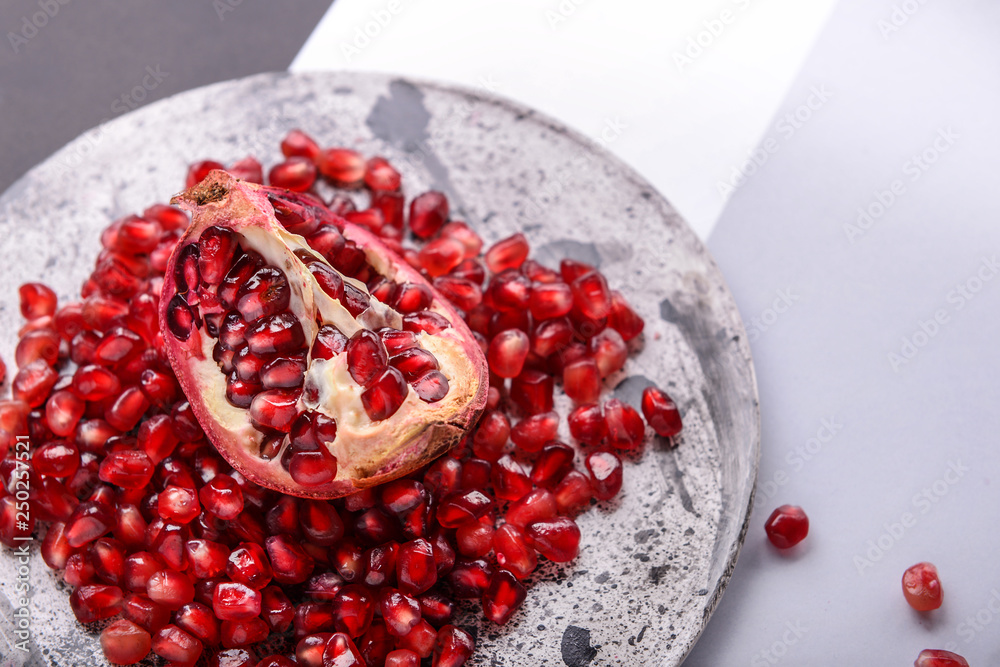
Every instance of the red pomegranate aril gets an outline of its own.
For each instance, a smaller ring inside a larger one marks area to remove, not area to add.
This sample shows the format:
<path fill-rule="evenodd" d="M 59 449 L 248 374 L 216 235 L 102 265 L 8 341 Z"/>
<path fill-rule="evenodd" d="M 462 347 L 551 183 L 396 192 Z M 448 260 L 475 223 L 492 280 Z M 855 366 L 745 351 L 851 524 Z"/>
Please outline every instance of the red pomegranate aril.
<path fill-rule="evenodd" d="M 308 667 L 305 662 L 301 661 L 297 663 L 284 656 L 275 654 L 273 655 L 267 656 L 257 663 L 257 667 L 295 667 L 300 664 L 303 667 Z"/>
<path fill-rule="evenodd" d="M 149 408 L 149 403 L 138 386 L 130 386 L 125 389 L 105 411 L 104 418 L 107 423 L 120 431 L 125 432 L 129 431 L 136 426 L 143 415 Z"/>
<path fill-rule="evenodd" d="M 185 665 L 194 665 L 204 649 L 200 641 L 175 625 L 169 624 L 158 630 L 152 641 L 152 652 L 166 660 Z"/>
<path fill-rule="evenodd" d="M 409 382 L 413 382 L 430 371 L 439 369 L 438 363 L 433 354 L 419 347 L 415 347 L 404 350 L 390 359 L 389 363 L 401 372 L 404 378 Z"/>
<path fill-rule="evenodd" d="M 485 516 L 484 520 L 464 523 L 457 529 L 455 538 L 458 551 L 462 556 L 470 558 L 483 558 L 491 551 L 494 532 L 493 519 Z"/>
<path fill-rule="evenodd" d="M 294 584 L 306 581 L 314 568 L 314 559 L 289 537 L 285 535 L 276 535 L 268 538 L 265 544 L 276 582 L 283 584 Z"/>
<path fill-rule="evenodd" d="M 243 648 L 231 648 L 219 652 L 211 656 L 209 660 L 208 667 L 257 667 L 258 663 L 255 654 Z"/>
<path fill-rule="evenodd" d="M 450 274 L 451 277 L 467 280 L 477 286 L 482 287 L 486 277 L 486 270 L 482 263 L 474 257 L 466 257 Z"/>
<path fill-rule="evenodd" d="M 532 314 L 536 321 L 548 320 L 563 317 L 571 312 L 573 305 L 573 293 L 569 286 L 562 282 L 550 283 L 552 284 L 537 283 L 532 286 L 528 305 Z"/>
<path fill-rule="evenodd" d="M 541 451 L 532 468 L 530 481 L 536 486 L 551 489 L 556 487 L 568 471 L 572 469 L 575 452 L 573 448 L 566 444 L 556 441 L 552 441 L 545 445 Z"/>
<path fill-rule="evenodd" d="M 268 182 L 274 186 L 298 192 L 306 192 L 311 188 L 317 177 L 317 169 L 311 159 L 298 156 L 294 156 L 272 167 L 268 174 Z"/>
<path fill-rule="evenodd" d="M 365 176 L 366 164 L 364 159 L 360 154 L 353 150 L 345 148 L 329 148 L 321 151 L 315 159 L 319 170 L 322 175 L 329 179 L 336 185 L 343 187 L 351 187 L 359 185 Z"/>
<path fill-rule="evenodd" d="M 518 448 L 525 452 L 532 453 L 540 451 L 544 445 L 556 438 L 559 424 L 559 415 L 555 412 L 548 412 L 524 418 L 511 429 L 511 439 Z"/>
<path fill-rule="evenodd" d="M 11 382 L 12 399 L 26 402 L 32 407 L 39 407 L 45 402 L 59 378 L 58 374 L 42 359 L 37 359 L 19 370 Z"/>
<path fill-rule="evenodd" d="M 450 384 L 444 374 L 436 370 L 432 370 L 413 381 L 411 385 L 420 399 L 428 403 L 434 403 L 441 400 L 447 396 L 450 388 Z"/>
<path fill-rule="evenodd" d="M 126 552 L 123 544 L 112 538 L 100 538 L 90 545 L 88 552 L 88 558 L 93 566 L 97 577 L 105 583 L 117 586 L 123 585 Z"/>
<path fill-rule="evenodd" d="M 501 455 L 510 435 L 510 424 L 506 415 L 499 411 L 491 410 L 482 417 L 472 440 L 472 448 L 474 453 L 478 458 L 490 461 L 496 461 Z"/>
<path fill-rule="evenodd" d="M 286 354 L 301 351 L 305 346 L 305 335 L 301 324 L 290 312 L 284 312 L 261 320 L 250 326 L 246 333 L 247 346 L 250 352 L 257 355 Z"/>
<path fill-rule="evenodd" d="M 296 661 L 292 665 L 300 665 L 303 667 L 323 667 L 322 655 L 326 646 L 333 634 L 332 632 L 315 632 L 301 637 L 296 645 L 295 654 Z"/>
<path fill-rule="evenodd" d="M 437 571 L 432 544 L 425 539 L 420 538 L 401 544 L 397 560 L 397 578 L 399 589 L 404 593 L 411 595 L 418 595 L 430 589 L 437 581 Z"/>
<path fill-rule="evenodd" d="M 48 366 L 53 366 L 58 362 L 60 347 L 60 339 L 57 333 L 51 330 L 28 331 L 20 340 L 16 348 L 14 357 L 16 366 L 22 368 L 37 360 L 43 360 Z"/>
<path fill-rule="evenodd" d="M 409 650 L 415 653 L 422 658 L 427 658 L 431 656 L 433 652 L 437 638 L 438 631 L 425 620 L 427 619 L 421 619 L 408 634 L 398 639 L 397 644 L 398 648 Z"/>
<path fill-rule="evenodd" d="M 113 533 L 116 538 L 128 547 L 133 548 L 143 546 L 147 524 L 138 507 L 132 504 L 120 504 L 116 510 Z"/>
<path fill-rule="evenodd" d="M 64 568 L 67 560 L 75 551 L 68 543 L 64 535 L 65 525 L 59 521 L 50 525 L 45 535 L 40 550 L 44 561 L 52 570 L 59 570 Z"/>
<path fill-rule="evenodd" d="M 406 636 L 420 621 L 422 616 L 420 603 L 412 597 L 392 588 L 384 588 L 379 593 L 379 608 L 389 633 L 397 637 Z"/>
<path fill-rule="evenodd" d="M 631 307 L 621 293 L 614 290 L 611 294 L 611 307 L 608 316 L 608 326 L 617 331 L 626 342 L 635 338 L 643 331 L 644 321 Z"/>
<path fill-rule="evenodd" d="M 299 511 L 300 523 L 303 532 L 309 540 L 320 546 L 331 546 L 337 543 L 344 534 L 344 524 L 336 509 L 328 501 L 307 499 L 301 502 Z"/>
<path fill-rule="evenodd" d="M 121 589 L 116 586 L 104 585 L 84 585 L 76 588 L 70 596 L 70 603 L 75 616 L 82 623 L 89 623 L 113 617 L 121 611 L 123 598 Z"/>
<path fill-rule="evenodd" d="M 255 590 L 261 590 L 270 583 L 273 574 L 265 552 L 258 544 L 250 543 L 242 543 L 229 554 L 226 573 L 234 582 L 243 584 Z"/>
<path fill-rule="evenodd" d="M 520 268 L 526 259 L 530 248 L 526 239 L 523 234 L 518 233 L 497 242 L 488 249 L 484 256 L 484 261 L 492 273 L 499 273 L 506 270 Z"/>
<path fill-rule="evenodd" d="M 388 654 L 384 663 L 384 667 L 419 667 L 420 663 L 420 656 L 412 651 L 405 649 L 397 649 Z"/>
<path fill-rule="evenodd" d="M 189 523 L 195 519 L 201 511 L 197 493 L 194 489 L 177 486 L 168 486 L 158 494 L 158 514 L 165 520 L 184 524 Z"/>
<path fill-rule="evenodd" d="M 623 467 L 620 458 L 610 451 L 597 451 L 589 454 L 586 459 L 586 466 L 591 478 L 591 485 L 594 491 L 594 496 L 600 500 L 609 500 L 617 495 L 621 489 L 623 480 Z"/>
<path fill-rule="evenodd" d="M 371 208 L 361 211 L 353 211 L 345 214 L 344 217 L 348 222 L 362 227 L 372 232 L 373 234 L 380 235 L 382 229 L 385 224 L 385 220 L 381 210 L 377 208 Z"/>
<path fill-rule="evenodd" d="M 244 584 L 236 582 L 221 582 L 215 588 L 213 595 L 213 609 L 217 618 L 221 620 L 241 620 L 256 617 L 261 611 L 261 596 L 260 592 Z"/>
<path fill-rule="evenodd" d="M 682 431 L 682 420 L 677 406 L 667 394 L 655 387 L 648 387 L 643 391 L 641 404 L 646 421 L 657 434 L 663 437 L 673 437 Z"/>
<path fill-rule="evenodd" d="M 365 661 L 349 635 L 342 632 L 337 632 L 330 637 L 325 646 L 322 656 L 322 667 L 366 667 Z"/>
<path fill-rule="evenodd" d="M 263 181 L 262 165 L 253 156 L 248 156 L 234 163 L 226 169 L 233 177 L 260 185 Z"/>
<path fill-rule="evenodd" d="M 139 335 L 123 327 L 115 327 L 106 333 L 95 350 L 94 358 L 96 363 L 106 366 L 113 366 L 125 363 L 145 347 L 145 343 Z"/>
<path fill-rule="evenodd" d="M 399 312 L 405 314 L 417 312 L 430 307 L 434 301 L 434 296 L 429 288 L 425 285 L 409 282 L 397 284 L 391 294 L 391 305 Z"/>
<path fill-rule="evenodd" d="M 585 404 L 592 403 L 598 400 L 602 387 L 600 372 L 596 362 L 592 358 L 584 357 L 566 365 L 563 370 L 563 384 L 565 393 L 577 404 Z"/>
<path fill-rule="evenodd" d="M 170 621 L 171 611 L 154 602 L 144 595 L 132 593 L 125 597 L 122 608 L 122 614 L 124 618 L 135 623 L 149 632 L 156 632 Z"/>
<path fill-rule="evenodd" d="M 150 576 L 146 588 L 146 595 L 155 602 L 169 609 L 175 610 L 194 600 L 195 592 L 192 582 L 185 574 L 171 570 L 162 570 Z"/>
<path fill-rule="evenodd" d="M 452 276 L 442 276 L 433 281 L 434 287 L 457 308 L 463 311 L 469 311 L 481 303 L 483 297 L 481 287 L 468 279 Z"/>
<path fill-rule="evenodd" d="M 769 540 L 777 549 L 788 549 L 798 544 L 807 536 L 809 528 L 809 520 L 802 508 L 790 505 L 783 505 L 774 510 L 766 522 L 764 527 Z"/>
<path fill-rule="evenodd" d="M 299 413 L 298 402 L 301 391 L 285 389 L 274 389 L 263 391 L 255 396 L 249 408 L 251 422 L 259 431 L 286 433 L 290 432 L 292 424 Z"/>
<path fill-rule="evenodd" d="M 465 257 L 465 248 L 461 242 L 453 238 L 447 237 L 438 237 L 426 245 L 419 251 L 418 260 L 422 266 L 432 278 L 436 278 L 447 275 L 460 264 Z"/>
<path fill-rule="evenodd" d="M 57 441 L 44 444 L 35 450 L 32 456 L 32 465 L 37 473 L 53 477 L 64 478 L 73 474 L 79 466 L 80 456 L 78 449 L 71 442 Z"/>
<path fill-rule="evenodd" d="M 505 625 L 521 605 L 526 597 L 527 590 L 514 574 L 505 569 L 497 568 L 491 577 L 489 585 L 483 596 L 482 603 L 484 614 L 487 619 L 499 625 Z"/>
<path fill-rule="evenodd" d="M 216 161 L 210 160 L 205 160 L 191 164 L 188 171 L 185 187 L 191 187 L 203 180 L 211 171 L 225 169 L 224 165 Z"/>
<path fill-rule="evenodd" d="M 151 647 L 151 638 L 150 633 L 129 620 L 119 619 L 101 631 L 100 642 L 104 655 L 111 663 L 119 665 L 129 665 L 138 663 L 149 654 Z"/>
<path fill-rule="evenodd" d="M 643 420 L 636 410 L 618 399 L 611 399 L 604 404 L 604 418 L 607 430 L 606 441 L 609 445 L 618 449 L 631 450 L 638 448 L 643 442 L 645 428 Z"/>
<path fill-rule="evenodd" d="M 594 404 L 577 406 L 570 414 L 568 420 L 571 435 L 583 444 L 592 445 L 600 444 L 607 435 L 607 426 L 601 406 Z"/>
<path fill-rule="evenodd" d="M 512 269 L 496 275 L 492 278 L 484 294 L 484 302 L 499 311 L 506 312 L 517 311 L 516 317 L 528 317 L 532 283 L 523 275 Z"/>
<path fill-rule="evenodd" d="M 573 336 L 572 327 L 568 319 L 564 318 L 541 321 L 534 332 L 531 351 L 542 358 L 547 358 L 570 346 Z"/>
<path fill-rule="evenodd" d="M 946 650 L 924 649 L 919 655 L 914 663 L 914 667 L 969 667 L 968 661 L 963 657 L 955 653 Z"/>
<path fill-rule="evenodd" d="M 291 626 L 295 613 L 295 609 L 290 599 L 280 587 L 272 585 L 262 590 L 261 615 L 272 631 L 280 633 L 287 631 Z"/>
<path fill-rule="evenodd" d="M 150 403 L 161 408 L 165 408 L 176 401 L 179 389 L 174 378 L 170 375 L 155 369 L 145 369 L 140 376 L 140 388 Z"/>
<path fill-rule="evenodd" d="M 365 571 L 362 583 L 375 589 L 395 582 L 395 571 L 399 545 L 395 542 L 389 542 L 385 544 L 376 546 L 366 551 L 363 557 L 365 564 Z"/>
<path fill-rule="evenodd" d="M 528 337 L 524 332 L 517 329 L 509 329 L 498 334 L 490 343 L 487 357 L 491 371 L 502 378 L 515 378 L 521 373 L 529 350 L 530 342 Z"/>
<path fill-rule="evenodd" d="M 605 278 L 598 271 L 591 271 L 576 278 L 570 283 L 575 305 L 586 317 L 595 320 L 599 320 L 608 316 L 611 309 L 611 295 Z"/>
<path fill-rule="evenodd" d="M 379 421 L 387 419 L 396 413 L 403 403 L 408 392 L 408 387 L 403 376 L 397 369 L 390 367 L 385 370 L 361 395 L 362 404 L 369 418 L 373 421 Z"/>
<path fill-rule="evenodd" d="M 364 177 L 365 184 L 369 189 L 377 191 L 394 191 L 399 189 L 401 184 L 401 179 L 400 175 L 385 158 L 379 157 L 375 157 L 368 160 Z"/>
<path fill-rule="evenodd" d="M 557 517 L 553 519 L 534 522 L 527 526 L 525 533 L 527 543 L 548 559 L 555 562 L 568 562 L 578 555 L 581 534 L 578 525 L 569 517 Z"/>
<path fill-rule="evenodd" d="M 364 559 L 364 548 L 353 539 L 348 539 L 342 541 L 333 548 L 333 562 L 339 574 L 348 582 L 360 581 L 363 577 L 365 564 Z"/>
<path fill-rule="evenodd" d="M 518 500 L 522 498 L 532 490 L 532 484 L 527 473 L 521 464 L 509 455 L 503 455 L 492 467 L 491 475 L 495 496 L 501 500 Z"/>
<path fill-rule="evenodd" d="M 527 577 L 536 569 L 538 561 L 535 550 L 527 544 L 523 530 L 512 524 L 508 523 L 499 527 L 493 536 L 493 547 L 496 554 L 496 560 L 498 565 L 511 573 L 518 579 L 523 579 Z"/>
<path fill-rule="evenodd" d="M 107 507 L 101 504 L 91 501 L 84 501 L 78 506 L 66 522 L 65 536 L 69 545 L 74 548 L 81 547 L 106 534 L 111 530 L 114 520 Z M 0 500 L 2 503 L 12 496 Z"/>
<path fill-rule="evenodd" d="M 438 633 L 434 653 L 433 664 L 437 667 L 461 667 L 473 655 L 475 644 L 472 635 L 453 625 L 449 625 L 441 628 Z"/>
<path fill-rule="evenodd" d="M 375 609 L 376 603 L 367 587 L 359 584 L 350 584 L 343 587 L 335 596 L 331 604 L 334 616 L 336 629 L 353 638 L 359 637 L 367 631 L 371 624 Z"/>
<path fill-rule="evenodd" d="M 908 604 L 917 611 L 930 611 L 940 608 L 943 600 L 943 592 L 937 570 L 933 564 L 926 562 L 922 562 L 908 568 L 904 573 L 902 580 L 903 593 Z"/>
<path fill-rule="evenodd" d="M 321 150 L 318 144 L 310 137 L 302 131 L 298 129 L 293 129 L 282 140 L 280 146 L 282 154 L 286 157 L 304 157 L 314 161 L 319 155 Z"/>
<path fill-rule="evenodd" d="M 449 211 L 448 201 L 442 192 L 435 191 L 428 191 L 413 199 L 410 206 L 409 219 L 410 228 L 418 238 L 427 239 L 437 232 L 448 219 Z"/>
<path fill-rule="evenodd" d="M 96 575 L 94 569 L 87 556 L 86 552 L 76 552 L 67 559 L 65 569 L 63 573 L 63 578 L 66 583 L 74 587 L 90 585 L 96 582 Z"/>
<path fill-rule="evenodd" d="M 468 458 L 463 465 L 462 475 L 460 483 L 460 489 L 467 490 L 486 489 L 490 482 L 491 476 L 491 462 L 481 459 L 473 458 Z"/>
<path fill-rule="evenodd" d="M 220 519 L 227 520 L 235 519 L 243 509 L 244 503 L 242 492 L 238 484 L 229 475 L 217 475 L 199 490 L 199 498 L 203 507 L 207 511 Z"/>
<path fill-rule="evenodd" d="M 226 620 L 221 623 L 221 640 L 223 647 L 228 648 L 246 647 L 264 641 L 270 633 L 266 624 L 258 617 L 238 620 Z"/>
<path fill-rule="evenodd" d="M 361 329 L 350 339 L 346 346 L 348 370 L 355 381 L 363 387 L 368 387 L 383 373 L 388 363 L 388 354 L 379 336 L 373 331 L 366 329 Z"/>
<path fill-rule="evenodd" d="M 535 369 L 526 368 L 522 373 L 512 380 L 510 394 L 512 401 L 528 415 L 532 415 L 551 411 L 553 407 L 553 399 L 554 383 L 552 377 L 546 373 Z"/>
<path fill-rule="evenodd" d="M 57 297 L 54 291 L 43 283 L 24 283 L 19 287 L 20 311 L 25 320 L 34 320 L 42 317 L 55 315 L 57 305 Z"/>
<path fill-rule="evenodd" d="M 137 551 L 128 555 L 124 562 L 122 583 L 126 590 L 145 593 L 150 577 L 158 572 L 164 570 L 164 562 L 157 556 L 145 551 Z"/>
<path fill-rule="evenodd" d="M 506 522 L 522 529 L 534 522 L 552 519 L 556 517 L 558 511 L 555 496 L 546 489 L 536 489 L 517 501 L 512 502 L 508 508 L 505 516 Z"/>
<path fill-rule="evenodd" d="M 450 598 L 441 592 L 435 591 L 429 591 L 418 598 L 420 605 L 422 618 L 427 620 L 433 625 L 438 626 L 442 626 L 450 623 L 453 617 L 455 604 Z"/>
<path fill-rule="evenodd" d="M 464 523 L 471 521 L 476 521 L 486 514 L 493 506 L 492 500 L 480 491 L 473 489 L 453 494 L 445 499 L 437 509 L 437 520 L 444 528 L 456 528 Z"/>
<path fill-rule="evenodd" d="M 139 451 L 123 450 L 110 453 L 101 463 L 99 475 L 101 480 L 114 485 L 126 488 L 141 488 L 146 486 L 152 477 L 154 470 L 154 465 L 146 453 Z"/>

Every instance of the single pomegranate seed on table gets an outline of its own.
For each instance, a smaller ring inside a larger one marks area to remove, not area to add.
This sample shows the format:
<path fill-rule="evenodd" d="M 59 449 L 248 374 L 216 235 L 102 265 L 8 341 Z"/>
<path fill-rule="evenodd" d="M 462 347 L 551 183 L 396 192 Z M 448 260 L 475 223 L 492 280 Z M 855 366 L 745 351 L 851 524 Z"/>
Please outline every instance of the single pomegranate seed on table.
<path fill-rule="evenodd" d="M 368 160 L 364 177 L 365 185 L 372 190 L 379 191 L 393 191 L 398 190 L 401 184 L 401 179 L 400 175 L 385 158 L 379 157 L 374 157 Z"/>
<path fill-rule="evenodd" d="M 516 424 L 511 430 L 511 439 L 518 448 L 525 452 L 533 453 L 541 450 L 544 445 L 556 438 L 559 422 L 559 415 L 555 412 L 548 412 L 527 417 Z"/>
<path fill-rule="evenodd" d="M 523 529 L 528 525 L 537 521 L 552 519 L 556 517 L 558 510 L 555 495 L 546 489 L 536 489 L 508 506 L 505 517 L 507 523 Z"/>
<path fill-rule="evenodd" d="M 611 399 L 604 404 L 604 419 L 607 429 L 606 442 L 617 449 L 630 450 L 638 448 L 643 441 L 645 427 L 642 418 L 634 408 L 618 399 Z"/>
<path fill-rule="evenodd" d="M 51 288 L 41 283 L 26 283 L 19 286 L 20 311 L 25 320 L 33 320 L 43 317 L 55 315 L 57 304 L 57 296 Z"/>
<path fill-rule="evenodd" d="M 433 664 L 439 667 L 460 667 L 473 655 L 475 644 L 472 635 L 453 625 L 449 625 L 441 628 L 438 633 L 435 647 Z"/>
<path fill-rule="evenodd" d="M 943 593 L 938 575 L 937 568 L 932 563 L 922 562 L 907 569 L 903 574 L 902 585 L 905 599 L 912 608 L 918 611 L 930 611 L 940 608 L 943 600 Z"/>
<path fill-rule="evenodd" d="M 314 161 L 319 155 L 321 150 L 318 144 L 310 137 L 302 131 L 298 129 L 292 129 L 284 138 L 281 142 L 280 146 L 282 154 L 286 157 L 304 157 Z"/>
<path fill-rule="evenodd" d="M 642 408 L 646 421 L 657 434 L 664 437 L 673 437 L 682 431 L 682 423 L 680 414 L 676 405 L 666 393 L 654 387 L 647 387 L 642 393 Z"/>
<path fill-rule="evenodd" d="M 77 619 L 82 623 L 89 623 L 110 618 L 118 614 L 122 608 L 123 597 L 121 589 L 116 586 L 102 585 L 83 585 L 76 588 L 70 596 L 70 604 Z"/>
<path fill-rule="evenodd" d="M 494 571 L 482 601 L 484 613 L 487 619 L 499 625 L 506 624 L 523 602 L 527 594 L 527 590 L 514 574 L 505 569 L 499 568 Z"/>
<path fill-rule="evenodd" d="M 594 491 L 594 496 L 600 500 L 609 500 L 617 495 L 621 489 L 623 481 L 623 472 L 622 463 L 619 457 L 610 451 L 597 451 L 589 454 L 586 459 L 586 466 L 591 478 L 591 485 Z"/>
<path fill-rule="evenodd" d="M 526 541 L 542 555 L 555 562 L 567 562 L 573 559 L 578 555 L 581 535 L 579 528 L 573 520 L 567 517 L 557 517 L 553 519 L 532 522 L 525 530 Z"/>
<path fill-rule="evenodd" d="M 565 392 L 575 403 L 582 404 L 596 403 L 601 393 L 601 377 L 599 368 L 593 358 L 584 357 L 566 365 L 563 370 L 563 387 Z"/>
<path fill-rule="evenodd" d="M 800 507 L 789 505 L 782 505 L 773 511 L 765 523 L 765 531 L 770 542 L 779 549 L 788 549 L 798 544 L 807 536 L 809 528 L 809 521 L 807 515 Z"/>
<path fill-rule="evenodd" d="M 336 185 L 343 187 L 354 187 L 361 183 L 365 175 L 366 165 L 364 158 L 358 152 L 345 148 L 331 148 L 322 150 L 315 159 L 319 170 L 321 174 L 332 181 Z"/>
<path fill-rule="evenodd" d="M 961 656 L 952 652 L 944 650 L 924 649 L 919 655 L 914 663 L 914 667 L 969 667 L 968 661 Z"/>
<path fill-rule="evenodd" d="M 29 331 L 21 338 L 15 350 L 14 360 L 17 367 L 21 368 L 37 360 L 41 360 L 53 367 L 59 359 L 60 347 L 60 338 L 53 330 L 47 330 Z"/>

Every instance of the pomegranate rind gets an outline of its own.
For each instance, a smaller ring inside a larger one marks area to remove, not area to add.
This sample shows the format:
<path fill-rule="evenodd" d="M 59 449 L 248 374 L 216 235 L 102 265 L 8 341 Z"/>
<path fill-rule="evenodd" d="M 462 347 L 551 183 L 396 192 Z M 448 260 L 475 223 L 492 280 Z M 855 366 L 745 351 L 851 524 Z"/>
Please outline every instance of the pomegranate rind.
<path fill-rule="evenodd" d="M 435 297 L 430 309 L 446 318 L 452 327 L 436 335 L 419 334 L 425 347 L 435 354 L 452 387 L 445 399 L 433 404 L 421 403 L 411 388 L 403 407 L 386 421 L 362 424 L 349 436 L 350 425 L 338 420 L 338 436 L 330 450 L 337 458 L 337 477 L 327 484 L 306 487 L 295 482 L 281 465 L 279 456 L 266 460 L 257 455 L 262 434 L 251 426 L 248 411 L 231 406 L 225 398 L 225 377 L 212 359 L 211 348 L 215 341 L 196 328 L 185 341 L 170 335 L 167 320 L 168 295 L 176 294 L 175 267 L 182 248 L 199 238 L 203 230 L 218 224 L 250 238 L 252 247 L 285 272 L 292 290 L 291 311 L 300 317 L 308 340 L 314 339 L 318 325 L 308 316 L 320 312 L 327 321 L 340 306 L 318 288 L 308 268 L 292 251 L 310 249 L 305 238 L 288 232 L 276 219 L 267 195 L 276 191 L 236 179 L 225 171 L 213 171 L 199 184 L 174 197 L 171 202 L 192 213 L 192 221 L 167 264 L 159 316 L 168 359 L 199 423 L 220 454 L 240 473 L 264 487 L 300 497 L 337 498 L 395 479 L 418 469 L 458 444 L 478 419 L 485 406 L 488 388 L 488 369 L 483 352 L 458 312 L 413 268 L 366 230 L 345 222 L 342 234 L 362 248 L 374 270 L 393 280 L 425 285 Z M 333 366 L 322 369 L 328 378 L 341 378 L 347 374 L 341 354 L 325 363 Z M 389 321 L 398 314 L 371 298 L 377 314 Z M 338 381 L 338 390 L 346 387 Z"/>

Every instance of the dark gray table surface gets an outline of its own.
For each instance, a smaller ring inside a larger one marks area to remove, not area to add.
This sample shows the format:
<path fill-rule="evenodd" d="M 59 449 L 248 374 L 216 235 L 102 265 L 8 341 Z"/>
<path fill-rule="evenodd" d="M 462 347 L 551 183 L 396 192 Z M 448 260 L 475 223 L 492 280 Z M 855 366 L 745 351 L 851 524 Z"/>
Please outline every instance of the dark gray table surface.
<path fill-rule="evenodd" d="M 333 0 L 297 0 L 293 3 L 275 3 L 257 0 L 0 0 L 0 193 L 26 171 L 80 133 L 135 108 L 183 90 L 259 72 L 285 70 Z"/>

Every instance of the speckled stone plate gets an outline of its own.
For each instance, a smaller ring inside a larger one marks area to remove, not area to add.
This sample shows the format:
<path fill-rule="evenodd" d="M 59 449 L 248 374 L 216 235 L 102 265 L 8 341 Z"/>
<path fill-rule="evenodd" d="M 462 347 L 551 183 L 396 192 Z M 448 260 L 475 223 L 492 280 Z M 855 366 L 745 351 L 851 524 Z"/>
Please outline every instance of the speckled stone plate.
<path fill-rule="evenodd" d="M 496 97 L 442 85 L 371 74 L 329 73 L 304 75 L 266 74 L 190 91 L 133 112 L 79 137 L 27 174 L 0 198 L 0 353 L 10 364 L 20 322 L 15 287 L 26 280 L 41 280 L 55 287 L 62 303 L 76 296 L 99 251 L 99 231 L 113 219 L 167 199 L 182 187 L 187 163 L 207 157 L 230 163 L 250 153 L 269 166 L 279 161 L 279 141 L 290 128 L 301 127 L 325 145 L 347 145 L 367 155 L 382 154 L 401 170 L 408 195 L 437 187 L 450 197 L 454 218 L 467 220 L 489 243 L 522 229 L 539 259 L 551 265 L 568 256 L 600 266 L 612 285 L 622 290 L 647 322 L 642 350 L 612 382 L 615 394 L 636 406 L 642 389 L 652 382 L 666 389 L 681 406 L 686 430 L 673 446 L 651 435 L 642 453 L 626 462 L 625 487 L 617 500 L 596 506 L 578 518 L 584 536 L 580 558 L 566 566 L 545 565 L 533 577 L 523 609 L 503 628 L 480 623 L 472 612 L 463 621 L 477 636 L 476 666 L 673 666 L 683 660 L 704 628 L 729 578 L 743 540 L 753 496 L 759 449 L 759 413 L 753 368 L 742 322 L 724 280 L 706 249 L 668 203 L 637 174 L 584 137 L 527 108 Z M 9 549 L 0 551 L 0 665 L 78 666 L 104 664 L 97 642 L 98 630 L 77 625 L 68 605 L 69 588 L 41 562 L 36 538 L 23 580 L 30 585 L 29 654 L 12 648 L 19 594 L 18 563 Z"/>

